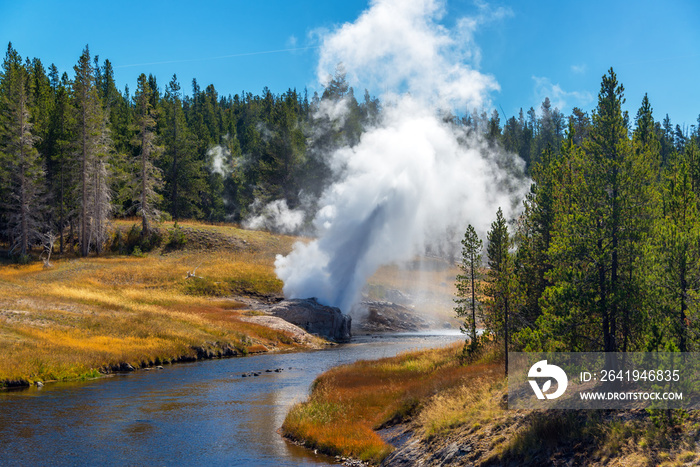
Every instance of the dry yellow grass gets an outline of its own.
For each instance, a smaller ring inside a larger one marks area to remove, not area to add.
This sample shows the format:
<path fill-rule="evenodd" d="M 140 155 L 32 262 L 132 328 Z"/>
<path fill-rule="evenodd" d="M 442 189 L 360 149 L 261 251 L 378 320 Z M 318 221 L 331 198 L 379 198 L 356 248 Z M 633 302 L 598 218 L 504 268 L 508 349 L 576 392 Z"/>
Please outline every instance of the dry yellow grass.
<path fill-rule="evenodd" d="M 118 256 L 52 259 L 53 267 L 46 270 L 41 264 L 0 266 L 0 368 L 0 382 L 62 380 L 97 375 L 100 368 L 110 367 L 124 362 L 136 367 L 161 362 L 192 358 L 200 352 L 241 354 L 275 348 L 292 348 L 297 346 L 288 334 L 239 320 L 244 304 L 226 297 L 238 294 L 264 296 L 280 294 L 282 285 L 273 271 L 274 255 L 289 252 L 295 238 L 242 230 L 233 227 L 180 223 L 182 227 L 199 231 L 207 241 L 212 238 L 240 242 L 241 248 L 205 250 L 201 248 L 174 252 L 165 255 L 155 252 L 142 257 Z M 196 277 L 187 279 L 187 272 L 196 269 Z M 129 228 L 122 221 L 119 226 Z"/>
<path fill-rule="evenodd" d="M 442 349 L 407 352 L 396 357 L 373 361 L 360 361 L 353 364 L 334 368 L 320 376 L 315 382 L 309 400 L 293 407 L 286 418 L 282 428 L 285 435 L 293 439 L 304 441 L 307 446 L 329 454 L 349 456 L 373 463 L 378 463 L 393 450 L 373 430 L 383 425 L 395 423 L 417 412 L 425 401 L 436 392 L 448 390 L 481 379 L 491 381 L 498 371 L 498 365 L 488 364 L 462 366 L 457 362 L 462 345 L 454 345 Z"/>
<path fill-rule="evenodd" d="M 332 455 L 343 455 L 378 463 L 393 450 L 376 433 L 375 429 L 409 418 L 408 425 L 425 450 L 423 458 L 414 460 L 429 462 L 433 454 L 455 441 L 469 445 L 469 455 L 461 460 L 472 465 L 568 465 L 617 466 L 694 465 L 698 462 L 697 441 L 700 430 L 700 413 L 677 414 L 677 421 L 669 425 L 661 423 L 646 412 L 586 411 L 545 411 L 507 410 L 507 385 L 502 373 L 502 363 L 493 363 L 496 353 L 488 348 L 478 363 L 460 367 L 458 361 L 459 345 L 443 349 L 404 353 L 394 358 L 361 362 L 331 369 L 315 381 L 309 400 L 293 407 L 282 426 L 284 434 L 310 447 Z"/>

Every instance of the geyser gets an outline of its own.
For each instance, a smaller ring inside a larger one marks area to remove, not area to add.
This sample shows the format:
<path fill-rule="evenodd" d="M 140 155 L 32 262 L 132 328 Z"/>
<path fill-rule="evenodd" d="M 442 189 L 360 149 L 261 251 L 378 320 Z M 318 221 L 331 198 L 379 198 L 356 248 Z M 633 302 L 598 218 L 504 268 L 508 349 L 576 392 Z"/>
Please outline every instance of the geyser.
<path fill-rule="evenodd" d="M 457 39 L 465 37 L 464 31 L 451 31 L 438 24 L 443 10 L 442 2 L 426 0 L 376 0 L 353 24 L 346 24 L 322 38 L 319 74 L 326 77 L 328 65 L 343 62 L 351 82 L 367 83 L 391 91 L 381 96 L 384 106 L 380 123 L 363 134 L 359 144 L 337 150 L 330 158 L 338 180 L 322 194 L 314 221 L 317 237 L 309 243 L 297 243 L 288 257 L 278 256 L 275 263 L 277 275 L 284 281 L 284 293 L 287 298 L 317 297 L 320 302 L 349 312 L 357 301 L 367 278 L 381 265 L 408 260 L 432 247 L 449 244 L 457 247 L 468 222 L 484 235 L 499 206 L 511 217 L 517 209 L 529 183 L 512 175 L 513 169 L 522 171 L 523 163 L 514 155 L 504 154 L 442 117 L 447 110 L 483 106 L 489 91 L 498 88 L 493 79 L 474 70 L 464 63 L 464 57 L 476 54 L 464 51 L 464 46 L 474 48 L 473 43 L 460 44 Z M 458 21 L 458 28 L 474 27 L 475 21 Z"/>

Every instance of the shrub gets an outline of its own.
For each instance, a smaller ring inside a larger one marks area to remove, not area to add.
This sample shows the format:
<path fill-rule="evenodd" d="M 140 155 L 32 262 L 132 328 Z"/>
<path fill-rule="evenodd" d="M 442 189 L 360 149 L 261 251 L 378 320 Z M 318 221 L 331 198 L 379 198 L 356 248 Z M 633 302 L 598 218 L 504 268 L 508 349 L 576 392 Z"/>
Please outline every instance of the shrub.
<path fill-rule="evenodd" d="M 162 244 L 163 238 L 162 232 L 158 229 L 152 229 L 148 236 L 144 236 L 141 241 L 139 245 L 143 251 L 150 251 L 157 248 Z"/>
<path fill-rule="evenodd" d="M 117 251 L 121 254 L 131 254 L 137 256 L 143 253 L 151 251 L 161 245 L 163 240 L 162 232 L 158 229 L 152 229 L 148 236 L 144 236 L 140 225 L 134 223 L 125 236 L 119 229 L 112 241 L 112 251 Z M 138 254 L 134 251 L 138 248 Z"/>
<path fill-rule="evenodd" d="M 31 256 L 28 254 L 21 254 L 14 257 L 17 264 L 25 265 L 29 264 L 31 260 Z"/>
<path fill-rule="evenodd" d="M 187 238 L 182 228 L 176 226 L 175 228 L 170 231 L 167 244 L 165 245 L 166 249 L 173 250 L 181 249 L 185 246 L 187 242 Z"/>
<path fill-rule="evenodd" d="M 117 228 L 115 231 L 110 243 L 110 247 L 109 248 L 112 252 L 120 254 L 126 254 L 127 252 L 126 238 L 121 229 Z"/>

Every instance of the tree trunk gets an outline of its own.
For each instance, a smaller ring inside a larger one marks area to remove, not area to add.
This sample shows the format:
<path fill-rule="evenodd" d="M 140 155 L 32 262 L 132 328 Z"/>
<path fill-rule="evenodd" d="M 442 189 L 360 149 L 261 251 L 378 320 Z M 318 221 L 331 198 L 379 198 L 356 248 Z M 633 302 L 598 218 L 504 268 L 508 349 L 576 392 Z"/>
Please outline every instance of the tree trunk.
<path fill-rule="evenodd" d="M 60 198 L 59 231 L 59 236 L 60 240 L 59 245 L 59 249 L 61 256 L 64 252 L 64 237 L 63 233 L 64 223 L 64 171 L 62 167 L 60 174 Z M 60 158 L 63 160 L 63 157 Z"/>
<path fill-rule="evenodd" d="M 688 283 L 687 285 L 686 268 L 686 264 L 685 257 L 687 249 L 684 249 L 682 253 L 683 257 L 681 262 L 680 283 L 681 290 L 680 291 L 681 306 L 680 313 L 680 326 L 679 349 L 682 353 L 687 351 L 687 341 L 686 343 L 687 327 L 686 319 L 687 313 L 687 300 L 686 302 Z"/>
<path fill-rule="evenodd" d="M 507 289 L 504 295 L 504 326 L 505 330 L 504 335 L 504 340 L 505 362 L 505 376 L 508 377 L 508 363 L 509 357 L 508 353 L 509 333 L 509 321 L 508 298 L 509 293 Z M 505 286 L 509 287 L 508 282 Z"/>
<path fill-rule="evenodd" d="M 474 346 L 476 342 L 476 314 L 475 291 L 475 262 L 472 254 L 471 263 L 471 289 L 472 295 L 471 299 L 472 317 L 472 346 Z"/>
<path fill-rule="evenodd" d="M 609 318 L 610 328 L 610 351 L 613 352 L 617 351 L 616 335 L 617 329 L 616 330 L 619 298 L 618 282 L 619 253 L 618 255 L 619 243 L 619 204 L 618 195 L 617 168 L 613 168 L 612 199 L 612 215 L 611 244 L 612 248 L 611 257 L 610 309 L 610 314 Z"/>
<path fill-rule="evenodd" d="M 88 160 L 87 121 L 86 108 L 82 108 L 82 135 L 81 174 L 82 193 L 81 202 L 81 212 L 80 245 L 81 255 L 84 257 L 88 255 L 89 251 L 89 244 L 87 236 L 87 202 L 88 198 L 87 187 L 87 164 Z M 87 107 L 87 95 L 83 95 L 83 105 Z"/>
<path fill-rule="evenodd" d="M 178 168 L 177 166 L 178 158 L 177 145 L 178 147 L 177 138 L 177 121 L 176 114 L 173 110 L 174 119 L 173 117 L 173 153 L 172 176 L 173 187 L 172 192 L 173 221 L 177 221 L 179 217 L 178 204 L 178 196 L 177 185 L 178 187 L 177 172 Z"/>
<path fill-rule="evenodd" d="M 605 279 L 605 268 L 602 254 L 603 244 L 602 238 L 599 238 L 597 244 L 599 253 L 598 258 L 598 285 L 600 296 L 599 307 L 601 311 L 602 319 L 604 352 L 612 352 L 612 342 L 610 336 L 610 332 L 609 315 L 607 307 L 607 293 Z"/>
<path fill-rule="evenodd" d="M 20 115 L 19 138 L 19 161 L 20 183 L 20 255 L 26 255 L 28 251 L 28 233 L 29 235 L 28 216 L 27 184 L 26 175 L 26 156 L 24 148 L 25 122 L 25 107 L 24 102 L 20 102 L 19 111 Z"/>
<path fill-rule="evenodd" d="M 142 236 L 145 237 L 149 234 L 149 228 L 147 212 L 147 196 L 146 189 L 147 185 L 146 180 L 147 145 L 146 130 L 144 125 L 141 130 L 142 131 L 141 160 L 142 167 L 141 168 L 141 199 L 142 221 Z"/>

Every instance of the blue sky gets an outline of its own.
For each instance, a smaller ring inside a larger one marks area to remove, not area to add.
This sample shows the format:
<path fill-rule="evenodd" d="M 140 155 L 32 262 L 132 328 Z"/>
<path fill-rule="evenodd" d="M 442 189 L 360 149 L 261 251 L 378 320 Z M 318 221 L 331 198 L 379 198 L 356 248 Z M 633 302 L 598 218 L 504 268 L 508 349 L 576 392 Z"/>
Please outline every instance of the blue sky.
<path fill-rule="evenodd" d="M 139 73 L 154 73 L 162 89 L 175 72 L 187 93 L 193 77 L 203 87 L 212 82 L 220 94 L 235 94 L 244 90 L 259 94 L 265 85 L 277 94 L 290 88 L 320 90 L 316 77 L 319 32 L 353 21 L 368 7 L 368 1 L 212 1 L 200 4 L 185 1 L 113 2 L 0 0 L 0 40 L 5 46 L 10 40 L 22 56 L 39 57 L 47 66 L 54 62 L 61 71 L 71 71 L 86 43 L 93 54 L 112 60 L 118 86 L 134 88 Z M 537 109 L 546 95 L 567 114 L 574 105 L 589 111 L 595 107 L 601 77 L 611 65 L 626 88 L 627 108 L 634 117 L 644 93 L 648 93 L 657 121 L 668 112 L 674 124 L 694 125 L 700 112 L 700 1 L 612 1 L 564 2 L 560 1 L 488 2 L 490 9 L 503 13 L 479 25 L 473 35 L 481 59 L 472 64 L 482 73 L 492 75 L 501 88 L 489 94 L 492 105 L 503 109 L 507 116 L 515 115 L 520 107 Z M 441 23 L 451 28 L 459 17 L 478 15 L 485 5 L 469 0 L 452 0 L 447 2 Z"/>

